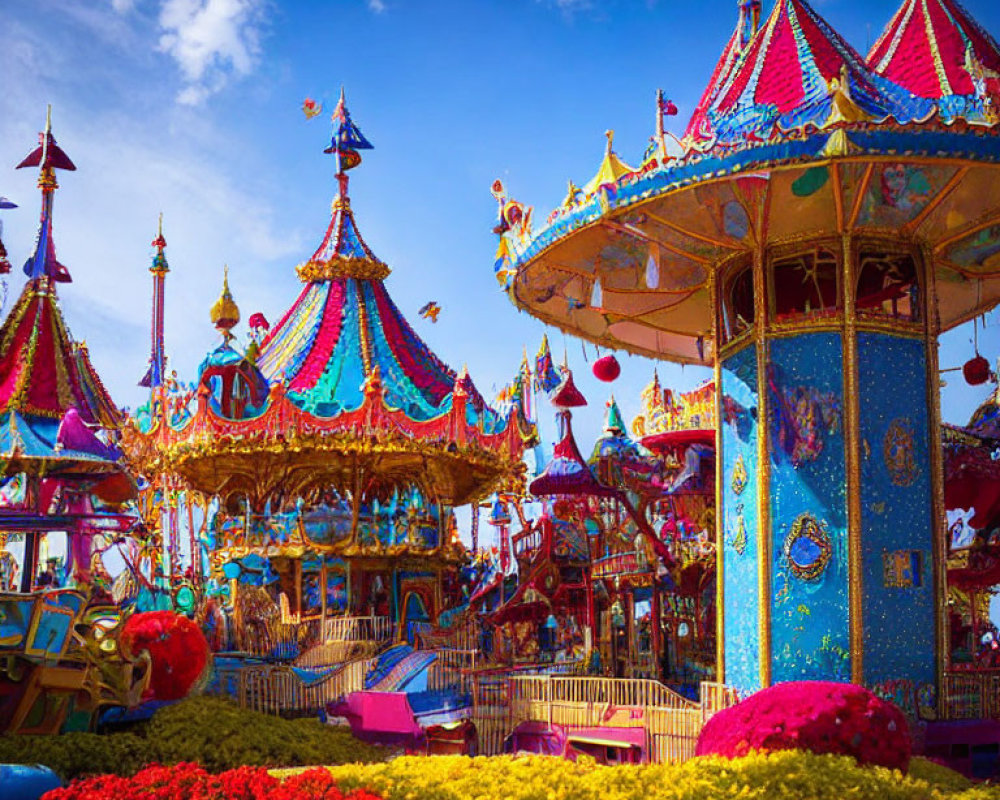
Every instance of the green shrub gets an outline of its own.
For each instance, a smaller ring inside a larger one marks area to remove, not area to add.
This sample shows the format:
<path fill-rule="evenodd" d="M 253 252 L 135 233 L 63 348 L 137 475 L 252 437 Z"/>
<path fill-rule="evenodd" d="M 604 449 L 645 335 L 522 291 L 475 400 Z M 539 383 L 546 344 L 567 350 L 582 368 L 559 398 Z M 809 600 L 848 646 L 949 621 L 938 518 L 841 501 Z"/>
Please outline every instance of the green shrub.
<path fill-rule="evenodd" d="M 211 771 L 219 771 L 243 765 L 264 766 L 330 765 L 385 760 L 387 749 L 366 744 L 356 739 L 345 730 L 323 725 L 316 719 L 287 720 L 243 710 L 230 701 L 221 698 L 199 697 L 161 709 L 153 717 L 145 731 L 147 739 L 157 742 L 160 763 L 198 762 Z"/>
<path fill-rule="evenodd" d="M 331 765 L 385 760 L 389 750 L 358 741 L 348 731 L 324 725 L 315 719 L 287 720 L 241 709 L 229 699 L 197 697 L 158 710 L 149 722 L 131 732 L 101 734 L 74 732 L 53 736 L 0 736 L 0 763 L 44 764 L 67 780 L 86 775 L 113 774 L 130 776 L 147 763 L 173 764 L 183 762 L 196 762 L 215 773 L 245 765 L 270 766 Z"/>

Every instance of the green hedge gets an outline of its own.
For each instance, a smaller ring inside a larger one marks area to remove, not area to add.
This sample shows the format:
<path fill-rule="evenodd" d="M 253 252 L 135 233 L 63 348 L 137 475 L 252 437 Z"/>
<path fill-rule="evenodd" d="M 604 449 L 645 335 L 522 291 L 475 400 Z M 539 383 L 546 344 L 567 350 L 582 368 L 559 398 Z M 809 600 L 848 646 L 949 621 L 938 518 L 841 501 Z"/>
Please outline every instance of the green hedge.
<path fill-rule="evenodd" d="M 345 730 L 323 725 L 316 719 L 287 720 L 241 709 L 228 699 L 198 696 L 158 710 L 149 722 L 131 732 L 102 734 L 74 732 L 53 736 L 0 736 L 0 763 L 45 764 L 66 780 L 85 775 L 107 774 L 130 775 L 147 763 L 172 764 L 182 762 L 198 762 L 210 771 L 216 772 L 244 765 L 269 766 L 330 765 L 384 760 L 388 754 L 387 749 L 362 743 Z"/>

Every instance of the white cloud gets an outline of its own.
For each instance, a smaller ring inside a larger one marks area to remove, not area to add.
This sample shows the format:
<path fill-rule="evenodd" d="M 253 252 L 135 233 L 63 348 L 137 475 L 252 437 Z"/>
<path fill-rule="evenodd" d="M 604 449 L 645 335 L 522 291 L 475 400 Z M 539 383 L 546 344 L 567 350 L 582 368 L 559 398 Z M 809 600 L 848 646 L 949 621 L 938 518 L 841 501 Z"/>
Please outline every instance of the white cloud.
<path fill-rule="evenodd" d="M 367 0 L 367 4 L 369 9 L 376 14 L 380 14 L 385 12 L 387 7 L 384 0 Z"/>
<path fill-rule="evenodd" d="M 158 20 L 162 31 L 159 41 L 159 49 L 173 57 L 187 82 L 177 98 L 181 104 L 197 105 L 222 88 L 231 74 L 246 75 L 254 68 L 259 55 L 264 0 L 163 0 Z"/>
<path fill-rule="evenodd" d="M 132 11 L 135 5 L 135 0 L 111 0 L 111 5 L 114 11 L 120 14 L 126 14 L 131 11 Z"/>

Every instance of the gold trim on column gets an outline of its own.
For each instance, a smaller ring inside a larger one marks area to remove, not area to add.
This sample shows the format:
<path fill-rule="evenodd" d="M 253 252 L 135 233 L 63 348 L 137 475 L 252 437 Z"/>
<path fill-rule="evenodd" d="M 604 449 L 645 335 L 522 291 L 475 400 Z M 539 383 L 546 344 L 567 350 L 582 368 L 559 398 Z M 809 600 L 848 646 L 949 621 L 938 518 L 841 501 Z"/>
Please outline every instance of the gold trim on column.
<path fill-rule="evenodd" d="M 725 603 L 724 580 L 724 487 L 725 483 L 722 426 L 724 422 L 722 412 L 722 398 L 721 359 L 718 344 L 721 330 L 719 310 L 721 302 L 720 291 L 725 282 L 716 280 L 716 272 L 711 271 L 709 281 L 709 290 L 713 305 L 712 321 L 713 325 L 712 334 L 713 340 L 716 344 L 714 362 L 715 400 L 715 507 L 716 583 L 715 594 L 716 616 L 716 664 L 715 681 L 720 684 L 725 683 Z"/>
<path fill-rule="evenodd" d="M 863 684 L 864 650 L 862 530 L 862 517 L 860 463 L 860 411 L 858 367 L 858 351 L 856 321 L 855 289 L 857 281 L 856 259 L 850 234 L 845 234 L 842 238 L 844 318 L 842 341 L 844 409 L 845 481 L 847 507 L 849 648 L 851 656 L 851 682 Z"/>
<path fill-rule="evenodd" d="M 758 459 L 757 472 L 758 478 L 757 493 L 758 515 L 757 546 L 758 564 L 758 620 L 760 685 L 763 689 L 771 684 L 771 660 L 772 642 L 771 619 L 771 536 L 770 511 L 769 408 L 766 374 L 769 349 L 765 333 L 767 325 L 768 311 L 765 302 L 757 302 L 755 310 L 755 327 L 757 331 L 757 348 L 756 352 L 758 407 L 757 452 Z M 754 251 L 753 270 L 754 297 L 759 301 L 767 297 L 766 246 L 760 242 Z M 766 236 L 761 236 L 762 241 L 766 241 Z"/>
<path fill-rule="evenodd" d="M 939 715 L 944 711 L 944 673 L 948 656 L 947 635 L 947 577 L 945 568 L 947 555 L 946 513 L 944 495 L 943 458 L 941 439 L 941 408 L 938 345 L 939 323 L 932 251 L 926 245 L 921 252 L 925 320 L 926 328 L 926 377 L 928 412 L 928 446 L 930 461 L 932 532 L 932 579 L 935 623 L 936 691 Z"/>

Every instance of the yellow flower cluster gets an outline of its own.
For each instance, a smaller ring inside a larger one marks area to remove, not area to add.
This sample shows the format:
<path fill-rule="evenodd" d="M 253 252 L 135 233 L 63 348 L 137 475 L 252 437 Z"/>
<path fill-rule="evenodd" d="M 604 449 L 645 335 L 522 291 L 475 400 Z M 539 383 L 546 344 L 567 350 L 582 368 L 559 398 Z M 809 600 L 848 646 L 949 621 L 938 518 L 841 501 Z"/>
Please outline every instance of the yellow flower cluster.
<path fill-rule="evenodd" d="M 859 767 L 851 757 L 785 751 L 765 755 L 756 754 L 733 760 L 717 757 L 695 758 L 683 764 L 604 767 L 587 758 L 576 762 L 550 757 L 401 757 L 385 763 L 353 764 L 329 768 L 343 792 L 363 786 L 389 800 L 716 800 L 727 798 L 781 800 L 955 800 L 1000 800 L 1000 787 L 975 786 L 957 773 L 916 758 L 908 775 L 882 768 Z M 299 770 L 276 770 L 272 773 L 282 778 Z"/>

